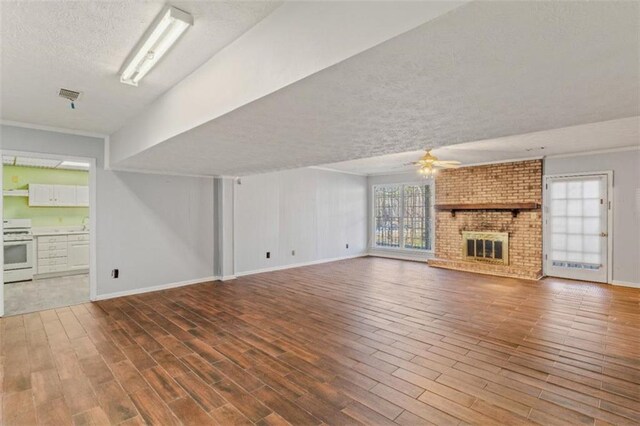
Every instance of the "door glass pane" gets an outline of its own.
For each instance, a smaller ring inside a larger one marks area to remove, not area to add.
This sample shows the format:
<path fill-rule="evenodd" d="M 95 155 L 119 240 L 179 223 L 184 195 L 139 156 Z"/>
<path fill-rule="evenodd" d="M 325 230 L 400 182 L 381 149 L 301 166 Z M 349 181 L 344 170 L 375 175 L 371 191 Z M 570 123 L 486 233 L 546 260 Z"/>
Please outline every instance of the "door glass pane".
<path fill-rule="evenodd" d="M 593 180 L 589 181 L 585 181 L 583 184 L 583 196 L 585 199 L 592 198 L 600 198 L 600 188 L 599 181 Z"/>
<path fill-rule="evenodd" d="M 572 182 L 567 182 L 567 198 L 572 199 L 579 199 L 583 198 L 582 185 L 582 181 L 570 181 Z"/>
<path fill-rule="evenodd" d="M 598 235 L 600 232 L 601 226 L 601 222 L 599 218 L 585 218 L 584 221 L 583 225 L 584 229 L 584 234 L 589 235 Z"/>
<path fill-rule="evenodd" d="M 557 267 L 589 269 L 598 269 L 602 267 L 601 251 L 603 240 L 600 236 L 603 226 L 603 206 L 601 201 L 604 189 L 603 180 L 599 177 L 587 177 L 585 178 L 565 179 L 551 182 L 551 195 L 550 193 L 551 248 L 552 264 Z"/>
<path fill-rule="evenodd" d="M 567 220 L 567 225 L 566 232 L 574 234 L 577 234 L 582 233 L 583 227 L 583 219 L 580 217 L 568 217 Z"/>
<path fill-rule="evenodd" d="M 19 264 L 27 262 L 27 244 L 21 244 L 19 245 L 12 245 L 4 247 L 4 261 L 6 265 Z"/>
<path fill-rule="evenodd" d="M 583 202 L 583 208 L 584 216 L 591 217 L 600 217 L 600 199 L 585 199 Z"/>
<path fill-rule="evenodd" d="M 567 198 L 566 193 L 567 189 L 567 185 L 566 182 L 561 181 L 559 182 L 553 182 L 552 184 L 551 191 L 552 199 L 565 199 Z"/>
<path fill-rule="evenodd" d="M 567 219 L 563 217 L 552 217 L 552 231 L 554 234 L 557 233 L 566 233 L 567 231 Z"/>
<path fill-rule="evenodd" d="M 582 200 L 568 200 L 567 205 L 567 215 L 570 216 L 582 216 Z"/>

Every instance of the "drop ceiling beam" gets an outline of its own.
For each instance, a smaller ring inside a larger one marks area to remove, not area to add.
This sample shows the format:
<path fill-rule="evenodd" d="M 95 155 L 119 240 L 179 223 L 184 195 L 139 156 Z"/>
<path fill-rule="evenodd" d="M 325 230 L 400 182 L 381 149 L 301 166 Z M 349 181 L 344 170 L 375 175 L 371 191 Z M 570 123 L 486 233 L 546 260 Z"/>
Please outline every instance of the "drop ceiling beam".
<path fill-rule="evenodd" d="M 119 162 L 163 142 L 175 136 L 212 120 L 401 34 L 459 7 L 467 1 L 444 1 L 440 2 L 294 2 L 286 3 L 216 55 L 154 102 L 141 114 L 110 136 L 110 165 L 116 168 Z"/>

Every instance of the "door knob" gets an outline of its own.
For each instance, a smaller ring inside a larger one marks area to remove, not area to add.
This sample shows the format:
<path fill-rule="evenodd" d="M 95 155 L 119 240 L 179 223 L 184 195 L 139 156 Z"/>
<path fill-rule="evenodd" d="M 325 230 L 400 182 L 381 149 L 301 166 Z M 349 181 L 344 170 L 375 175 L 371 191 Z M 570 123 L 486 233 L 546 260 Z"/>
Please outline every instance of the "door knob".
<path fill-rule="evenodd" d="M 603 232 L 599 235 L 602 237 L 608 237 L 608 233 Z"/>

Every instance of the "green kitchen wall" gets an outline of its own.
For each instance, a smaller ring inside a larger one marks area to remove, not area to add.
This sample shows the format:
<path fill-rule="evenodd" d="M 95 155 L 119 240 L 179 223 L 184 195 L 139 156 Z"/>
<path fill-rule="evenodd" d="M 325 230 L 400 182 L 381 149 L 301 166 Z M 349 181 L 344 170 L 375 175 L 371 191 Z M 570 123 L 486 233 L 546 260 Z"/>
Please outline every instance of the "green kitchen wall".
<path fill-rule="evenodd" d="M 4 198 L 4 219 L 25 218 L 31 218 L 33 227 L 72 226 L 83 225 L 89 215 L 89 208 L 85 207 L 28 207 L 28 197 L 17 197 L 9 196 Z M 3 170 L 3 189 L 27 189 L 30 184 L 88 185 L 89 179 L 89 173 L 85 171 L 68 170 L 4 165 Z"/>

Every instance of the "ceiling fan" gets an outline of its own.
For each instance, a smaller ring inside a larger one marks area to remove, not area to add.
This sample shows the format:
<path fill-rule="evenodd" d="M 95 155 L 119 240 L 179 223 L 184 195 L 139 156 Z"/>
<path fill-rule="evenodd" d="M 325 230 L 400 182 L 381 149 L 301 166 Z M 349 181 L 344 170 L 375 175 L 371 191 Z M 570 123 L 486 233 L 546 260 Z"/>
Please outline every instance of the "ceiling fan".
<path fill-rule="evenodd" d="M 418 173 L 426 177 L 432 177 L 438 169 L 455 168 L 459 167 L 461 163 L 458 161 L 446 161 L 440 160 L 432 154 L 430 149 L 427 149 L 425 154 L 416 162 L 407 163 L 404 165 L 411 165 L 418 166 Z"/>

